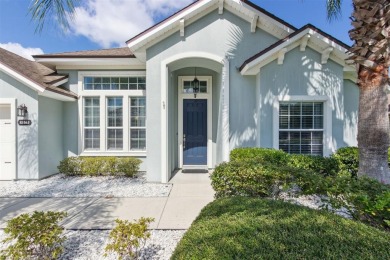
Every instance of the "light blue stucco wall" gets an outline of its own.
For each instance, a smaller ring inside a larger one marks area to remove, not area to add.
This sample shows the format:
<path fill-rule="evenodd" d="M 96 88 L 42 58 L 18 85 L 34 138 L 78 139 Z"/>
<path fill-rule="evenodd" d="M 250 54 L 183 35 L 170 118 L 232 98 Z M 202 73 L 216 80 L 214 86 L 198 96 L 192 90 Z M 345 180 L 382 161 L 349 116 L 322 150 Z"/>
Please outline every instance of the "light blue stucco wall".
<path fill-rule="evenodd" d="M 62 115 L 63 117 L 63 102 L 45 97 L 39 96 L 38 102 L 39 118 L 38 122 L 39 126 L 38 140 L 39 140 L 38 146 L 39 152 L 39 178 L 43 178 L 59 172 L 58 171 L 57 167 L 60 161 L 64 159 L 63 146 L 63 133 L 64 131 Z"/>
<path fill-rule="evenodd" d="M 33 123 L 29 126 L 23 126 L 17 125 L 16 133 L 17 141 L 16 149 L 17 157 L 17 168 L 16 179 L 38 179 L 39 177 L 38 139 L 38 96 L 37 92 L 26 86 L 3 72 L 0 72 L 0 98 L 16 98 L 16 107 L 24 103 L 28 109 L 28 117 L 25 119 L 30 119 Z M 17 117 L 17 120 L 22 118 Z"/>
<path fill-rule="evenodd" d="M 344 126 L 344 133 L 343 138 L 344 142 L 343 146 L 358 146 L 357 139 L 358 114 L 359 102 L 359 89 L 355 83 L 349 80 L 344 80 L 344 120 L 343 118 Z"/>
<path fill-rule="evenodd" d="M 179 53 L 194 52 L 203 52 L 219 56 L 221 60 L 225 57 L 229 58 L 230 64 L 230 144 L 231 148 L 243 146 L 254 146 L 256 142 L 256 126 L 255 117 L 250 115 L 255 112 L 256 106 L 255 88 L 256 82 L 256 77 L 241 77 L 237 69 L 245 60 L 278 40 L 269 34 L 259 29 L 255 33 L 251 33 L 249 23 L 225 10 L 223 15 L 219 15 L 217 9 L 196 22 L 185 27 L 185 38 L 180 38 L 179 31 L 147 49 L 147 77 L 149 89 L 147 97 L 148 107 L 148 124 L 147 128 L 148 142 L 148 158 L 149 162 L 148 169 L 149 179 L 155 181 L 161 181 L 161 114 L 162 105 L 161 100 L 161 65 L 163 61 Z M 193 68 L 199 65 L 195 62 L 186 65 Z M 213 104 L 215 108 L 220 104 Z"/>
<path fill-rule="evenodd" d="M 259 78 L 260 82 L 258 112 L 260 143 L 260 147 L 274 147 L 273 140 L 273 133 L 279 129 L 273 129 L 273 108 L 275 103 L 280 97 L 289 96 L 305 95 L 314 96 L 327 96 L 332 112 L 332 138 L 330 146 L 336 149 L 356 142 L 356 132 L 346 133 L 351 131 L 345 128 L 347 117 L 350 120 L 348 124 L 356 124 L 356 117 L 358 100 L 357 96 L 358 92 L 356 85 L 349 81 L 343 81 L 343 67 L 330 59 L 328 60 L 327 64 L 321 64 L 321 54 L 308 47 L 305 52 L 301 52 L 298 47 L 285 54 L 284 64 L 278 65 L 276 60 L 261 68 Z M 350 129 L 355 129 L 352 125 Z"/>

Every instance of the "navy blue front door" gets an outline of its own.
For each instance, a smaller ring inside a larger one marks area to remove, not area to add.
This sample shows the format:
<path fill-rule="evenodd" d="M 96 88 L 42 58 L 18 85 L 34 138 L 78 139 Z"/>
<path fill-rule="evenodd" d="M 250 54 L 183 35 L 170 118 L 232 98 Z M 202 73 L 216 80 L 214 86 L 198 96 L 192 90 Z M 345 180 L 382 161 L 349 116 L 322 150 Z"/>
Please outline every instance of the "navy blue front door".
<path fill-rule="evenodd" d="M 184 99 L 183 102 L 183 165 L 207 165 L 207 99 Z"/>

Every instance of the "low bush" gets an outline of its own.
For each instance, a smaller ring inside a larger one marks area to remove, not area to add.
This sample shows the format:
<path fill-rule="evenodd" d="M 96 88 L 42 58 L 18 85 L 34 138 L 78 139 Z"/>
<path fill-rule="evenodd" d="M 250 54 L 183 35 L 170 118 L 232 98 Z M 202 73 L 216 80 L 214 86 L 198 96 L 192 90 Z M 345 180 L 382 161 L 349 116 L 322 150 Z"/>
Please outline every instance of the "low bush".
<path fill-rule="evenodd" d="M 325 178 L 321 180 L 322 186 L 320 192 L 314 189 L 311 193 L 327 194 L 328 201 L 333 208 L 346 208 L 350 213 L 354 219 L 375 227 L 384 229 L 390 231 L 390 186 L 381 183 L 375 180 L 366 177 L 356 178 L 351 178 L 348 176 L 338 176 L 334 178 Z"/>
<path fill-rule="evenodd" d="M 258 198 L 237 197 L 233 198 L 218 199 L 205 207 L 181 240 L 175 250 L 171 259 L 176 260 L 183 259 L 390 259 L 389 243 L 390 239 L 390 233 L 351 220 L 345 219 L 325 211 L 318 211 L 284 202 Z"/>
<path fill-rule="evenodd" d="M 119 175 L 123 175 L 129 177 L 134 177 L 137 173 L 139 171 L 139 167 L 141 163 L 140 159 L 129 157 L 68 157 L 61 161 L 59 167 L 58 165 L 59 172 L 65 174 L 69 176 L 76 176 L 80 175 L 91 176 Z"/>
<path fill-rule="evenodd" d="M 344 175 L 353 177 L 357 177 L 357 174 L 359 166 L 359 155 L 358 148 L 356 147 L 344 147 L 339 149 L 331 156 L 337 161 L 340 170 L 339 174 L 343 174 Z"/>
<path fill-rule="evenodd" d="M 276 165 L 286 165 L 288 160 L 287 158 L 288 154 L 280 150 L 271 149 L 265 148 L 237 148 L 232 150 L 230 154 L 230 162 L 256 161 L 259 163 L 266 163 Z"/>
<path fill-rule="evenodd" d="M 306 155 L 294 154 L 290 154 L 292 155 L 288 155 L 288 165 L 292 167 L 308 170 L 310 170 L 316 173 L 326 176 L 333 176 L 337 175 L 339 170 L 338 161 L 331 157 L 314 156 Z"/>
<path fill-rule="evenodd" d="M 110 252 L 114 252 L 118 254 L 119 259 L 138 259 L 140 251 L 144 246 L 146 241 L 151 235 L 148 231 L 148 225 L 155 220 L 152 218 L 142 218 L 137 221 L 133 223 L 126 220 L 115 219 L 117 225 L 110 233 L 109 237 L 111 242 L 106 246 L 105 251 L 106 251 L 105 256 Z"/>
<path fill-rule="evenodd" d="M 327 175 L 336 175 L 339 169 L 338 166 L 338 162 L 336 159 L 328 157 L 293 154 L 288 154 L 281 150 L 278 150 L 266 148 L 236 148 L 231 152 L 230 157 L 230 162 L 244 162 L 249 161 L 256 162 L 260 164 L 271 164 L 275 166 L 284 166 L 288 165 L 293 167 L 307 170 L 311 170 L 320 174 Z"/>
<path fill-rule="evenodd" d="M 292 183 L 292 179 L 298 168 L 294 168 L 286 166 L 275 166 L 268 163 L 260 164 L 256 161 L 250 161 L 240 162 L 235 161 L 228 163 L 223 163 L 216 167 L 211 177 L 213 189 L 217 192 L 215 194 L 216 198 L 234 196 L 254 196 L 263 197 L 276 196 L 280 191 L 284 187 L 288 184 Z"/>
<path fill-rule="evenodd" d="M 322 195 L 333 209 L 344 208 L 348 210 L 354 219 L 375 227 L 390 230 L 390 186 L 368 178 L 351 178 L 350 165 L 354 165 L 354 149 L 346 149 L 352 159 L 336 157 L 345 153 L 344 147 L 337 156 L 329 158 L 301 155 L 287 155 L 280 159 L 283 152 L 276 151 L 277 159 L 269 161 L 278 162 L 284 161 L 285 164 L 271 163 L 263 159 L 274 154 L 268 149 L 257 149 L 245 148 L 243 152 L 239 149 L 234 150 L 233 161 L 217 166 L 211 178 L 216 198 L 236 196 L 269 197 L 276 197 L 280 191 L 295 187 L 300 189 L 294 189 L 297 195 L 302 194 L 310 195 L 314 194 Z M 340 167 L 349 173 L 337 174 L 338 160 L 343 160 Z M 246 158 L 243 154 L 247 154 L 251 159 Z"/>
<path fill-rule="evenodd" d="M 36 211 L 31 214 L 23 214 L 8 221 L 4 231 L 7 236 L 1 243 L 11 243 L 6 249 L 1 252 L 0 259 L 56 259 L 62 254 L 63 250 L 62 244 L 65 240 L 63 233 L 63 228 L 58 224 L 67 214 L 64 212 L 40 212 Z"/>

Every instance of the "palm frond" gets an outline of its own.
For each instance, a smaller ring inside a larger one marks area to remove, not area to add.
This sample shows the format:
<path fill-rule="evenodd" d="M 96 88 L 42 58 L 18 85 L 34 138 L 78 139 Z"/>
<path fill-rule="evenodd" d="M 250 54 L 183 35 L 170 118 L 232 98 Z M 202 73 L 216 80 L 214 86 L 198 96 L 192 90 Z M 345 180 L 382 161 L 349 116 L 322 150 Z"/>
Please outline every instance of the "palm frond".
<path fill-rule="evenodd" d="M 76 3 L 80 0 L 32 0 L 32 4 L 29 8 L 29 13 L 31 14 L 31 18 L 36 24 L 35 32 L 41 33 L 43 29 L 47 22 L 54 19 L 63 30 L 67 30 L 70 28 L 69 21 L 74 19 L 74 15 Z"/>
<path fill-rule="evenodd" d="M 329 21 L 331 21 L 339 19 L 341 16 L 341 8 L 342 0 L 326 0 L 327 12 L 327 17 Z"/>

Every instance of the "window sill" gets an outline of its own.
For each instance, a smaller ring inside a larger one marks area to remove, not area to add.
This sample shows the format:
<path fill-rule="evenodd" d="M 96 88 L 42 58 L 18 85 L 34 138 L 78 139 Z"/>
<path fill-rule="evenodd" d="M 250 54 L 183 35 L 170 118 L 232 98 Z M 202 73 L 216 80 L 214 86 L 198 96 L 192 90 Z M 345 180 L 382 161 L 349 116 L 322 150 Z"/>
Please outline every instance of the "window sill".
<path fill-rule="evenodd" d="M 80 156 L 122 156 L 141 157 L 146 157 L 147 154 L 146 151 L 85 151 L 81 152 Z"/>

